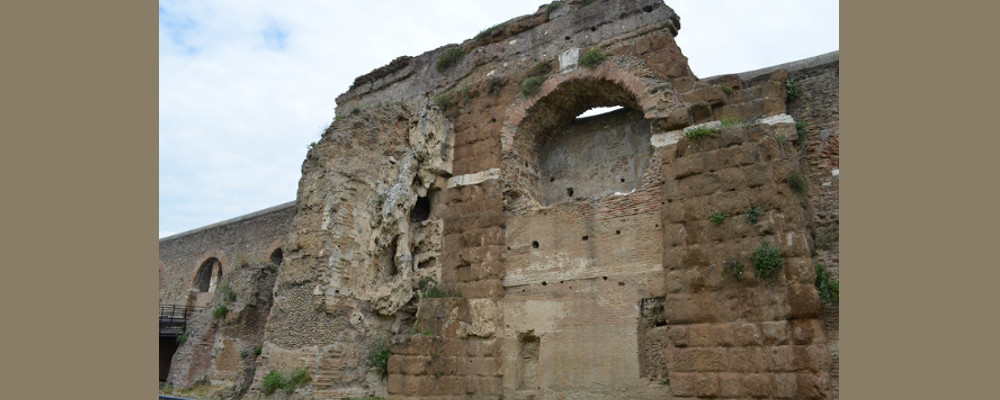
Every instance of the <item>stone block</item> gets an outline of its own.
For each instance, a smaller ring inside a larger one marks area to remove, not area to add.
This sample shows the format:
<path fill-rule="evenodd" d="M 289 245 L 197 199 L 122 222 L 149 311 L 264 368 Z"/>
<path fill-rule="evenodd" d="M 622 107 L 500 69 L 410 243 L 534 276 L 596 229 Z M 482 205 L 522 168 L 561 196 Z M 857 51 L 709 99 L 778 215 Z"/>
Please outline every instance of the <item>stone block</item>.
<path fill-rule="evenodd" d="M 789 343 L 790 333 L 788 321 L 783 320 L 781 321 L 765 321 L 760 323 L 762 333 L 765 345 L 783 345 Z"/>
<path fill-rule="evenodd" d="M 678 158 L 672 163 L 674 170 L 676 179 L 682 179 L 687 177 L 705 172 L 705 157 L 701 154 L 693 154 Z"/>
<path fill-rule="evenodd" d="M 403 375 L 397 374 L 389 374 L 387 380 L 387 390 L 390 395 L 399 394 L 403 394 L 403 382 L 405 378 Z"/>
<path fill-rule="evenodd" d="M 774 392 L 773 381 L 770 374 L 756 373 L 743 375 L 743 396 L 758 398 L 772 396 Z"/>
<path fill-rule="evenodd" d="M 744 182 L 746 187 L 753 188 L 763 186 L 772 182 L 772 176 L 770 168 L 765 163 L 759 163 L 747 166 L 743 169 L 745 180 Z"/>
<path fill-rule="evenodd" d="M 718 374 L 708 373 L 697 375 L 695 379 L 695 389 L 697 397 L 717 397 L 720 391 L 720 384 Z"/>
<path fill-rule="evenodd" d="M 742 374 L 734 373 L 721 373 L 719 376 L 719 396 L 726 398 L 739 398 L 742 394 Z"/>
<path fill-rule="evenodd" d="M 688 325 L 689 345 L 693 347 L 711 347 L 717 345 L 716 328 L 711 324 L 693 324 Z"/>
<path fill-rule="evenodd" d="M 772 346 L 767 348 L 770 358 L 770 364 L 767 366 L 769 371 L 791 372 L 796 370 L 795 365 L 795 346 L 787 345 L 782 346 Z"/>
<path fill-rule="evenodd" d="M 462 342 L 467 342 L 468 356 L 473 357 L 493 356 L 498 355 L 501 342 L 497 339 L 491 339 L 464 340 Z"/>
<path fill-rule="evenodd" d="M 688 347 L 690 342 L 689 329 L 689 325 L 668 325 L 667 335 L 672 345 L 678 348 Z"/>
<path fill-rule="evenodd" d="M 759 325 L 752 323 L 741 323 L 737 328 L 736 333 L 738 342 L 742 346 L 759 346 L 763 344 L 763 337 Z"/>
<path fill-rule="evenodd" d="M 798 391 L 798 378 L 796 374 L 792 373 L 780 373 L 772 375 L 774 380 L 775 388 L 774 397 L 779 398 L 795 398 Z"/>
<path fill-rule="evenodd" d="M 816 288 L 813 284 L 788 283 L 787 290 L 788 304 L 790 308 L 790 317 L 797 319 L 819 318 L 822 307 Z"/>
<path fill-rule="evenodd" d="M 721 88 L 713 86 L 703 86 L 684 93 L 681 93 L 679 97 L 681 101 L 693 104 L 703 102 L 712 105 L 721 104 L 725 102 L 726 95 Z"/>
<path fill-rule="evenodd" d="M 731 347 L 739 345 L 737 334 L 738 323 L 722 323 L 720 324 L 712 324 L 715 331 L 715 335 L 718 345 L 725 347 Z"/>
<path fill-rule="evenodd" d="M 697 379 L 701 374 L 689 372 L 673 372 L 677 370 L 673 370 L 669 374 L 671 395 L 679 397 L 693 397 L 698 396 L 697 391 Z"/>
<path fill-rule="evenodd" d="M 798 345 L 808 345 L 816 343 L 824 343 L 823 337 L 823 330 L 822 323 L 817 319 L 801 319 L 799 320 L 793 320 L 789 322 L 792 338 L 792 343 Z"/>
<path fill-rule="evenodd" d="M 819 399 L 826 398 L 826 394 L 830 385 L 828 373 L 797 373 L 797 389 L 795 399 Z"/>
<path fill-rule="evenodd" d="M 727 349 L 727 354 L 728 370 L 736 372 L 757 372 L 766 371 L 769 364 L 769 358 L 761 346 L 748 346 L 746 347 L 735 347 Z"/>
<path fill-rule="evenodd" d="M 722 190 L 729 191 L 733 191 L 744 187 L 745 174 L 742 168 L 736 167 L 733 168 L 729 168 L 719 171 L 722 182 Z"/>

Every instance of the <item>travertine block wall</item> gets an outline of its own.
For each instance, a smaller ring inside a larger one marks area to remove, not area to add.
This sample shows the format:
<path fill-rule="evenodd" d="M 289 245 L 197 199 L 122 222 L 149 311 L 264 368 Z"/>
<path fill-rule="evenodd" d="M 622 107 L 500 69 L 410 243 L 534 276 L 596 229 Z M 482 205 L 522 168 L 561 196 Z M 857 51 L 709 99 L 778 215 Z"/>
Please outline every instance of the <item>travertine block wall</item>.
<path fill-rule="evenodd" d="M 794 123 L 760 124 L 724 127 L 720 134 L 699 140 L 681 139 L 674 154 L 665 154 L 663 161 L 664 195 L 667 203 L 662 214 L 667 293 L 664 309 L 667 324 L 665 353 L 669 370 L 671 393 L 677 398 L 729 398 L 752 397 L 787 398 L 828 398 L 831 357 L 820 322 L 820 302 L 812 281 L 816 280 L 811 257 L 811 216 L 806 193 L 795 193 L 788 185 L 789 175 L 800 170 L 798 149 L 794 145 Z M 786 264 L 775 283 L 754 279 L 750 253 L 766 241 L 780 248 Z M 745 263 L 749 274 L 739 281 L 723 272 L 723 265 L 731 260 Z M 759 207 L 765 212 L 756 224 L 743 218 L 751 207 Z M 732 216 L 716 227 L 708 218 L 715 211 Z"/>

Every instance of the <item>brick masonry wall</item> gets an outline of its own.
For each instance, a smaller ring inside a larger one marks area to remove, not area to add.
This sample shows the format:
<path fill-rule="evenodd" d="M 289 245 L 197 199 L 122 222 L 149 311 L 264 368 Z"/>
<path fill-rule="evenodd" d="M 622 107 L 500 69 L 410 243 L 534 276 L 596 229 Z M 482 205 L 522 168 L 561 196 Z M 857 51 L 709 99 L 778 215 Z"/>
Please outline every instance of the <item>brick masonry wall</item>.
<path fill-rule="evenodd" d="M 195 275 L 201 264 L 211 257 L 216 257 L 222 262 L 223 277 L 230 271 L 246 263 L 267 263 L 273 251 L 281 247 L 284 240 L 292 229 L 292 221 L 296 211 L 294 203 L 287 203 L 245 216 L 161 239 L 159 245 L 159 258 L 161 267 L 160 304 L 185 304 L 193 285 Z"/>

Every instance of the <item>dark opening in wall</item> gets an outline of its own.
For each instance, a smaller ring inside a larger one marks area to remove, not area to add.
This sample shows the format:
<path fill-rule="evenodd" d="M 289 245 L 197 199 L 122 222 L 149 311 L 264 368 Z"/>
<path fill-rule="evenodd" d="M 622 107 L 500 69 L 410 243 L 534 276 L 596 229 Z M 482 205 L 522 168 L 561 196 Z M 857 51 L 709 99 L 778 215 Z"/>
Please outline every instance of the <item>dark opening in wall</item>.
<path fill-rule="evenodd" d="M 431 205 L 429 197 L 419 197 L 410 213 L 410 222 L 418 222 L 427 220 L 429 218 L 431 210 Z"/>
<path fill-rule="evenodd" d="M 215 285 L 221 276 L 221 263 L 216 257 L 211 257 L 203 262 L 196 273 L 194 284 L 195 288 L 200 292 L 209 292 L 214 290 Z"/>
<path fill-rule="evenodd" d="M 283 260 L 283 249 L 279 248 L 272 252 L 270 256 L 270 263 L 275 266 L 280 266 Z"/>
<path fill-rule="evenodd" d="M 539 242 L 537 241 L 532 241 L 532 247 L 535 248 L 539 248 Z"/>

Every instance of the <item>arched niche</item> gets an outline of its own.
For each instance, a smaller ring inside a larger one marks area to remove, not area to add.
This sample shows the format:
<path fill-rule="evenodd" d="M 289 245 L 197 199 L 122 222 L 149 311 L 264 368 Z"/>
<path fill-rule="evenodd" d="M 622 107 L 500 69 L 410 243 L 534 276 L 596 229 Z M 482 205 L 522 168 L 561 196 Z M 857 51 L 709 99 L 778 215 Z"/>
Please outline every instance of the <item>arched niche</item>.
<path fill-rule="evenodd" d="M 527 108 L 524 119 L 519 124 L 509 150 L 505 155 L 505 175 L 517 177 L 516 189 L 508 192 L 508 203 L 518 202 L 520 196 L 529 196 L 532 203 L 547 206 L 576 199 L 596 197 L 615 192 L 628 192 L 641 186 L 643 173 L 647 169 L 653 149 L 650 143 L 651 129 L 637 98 L 633 91 L 610 79 L 590 76 L 565 81 Z M 592 108 L 620 106 L 621 110 L 586 118 L 576 118 L 582 113 Z"/>

